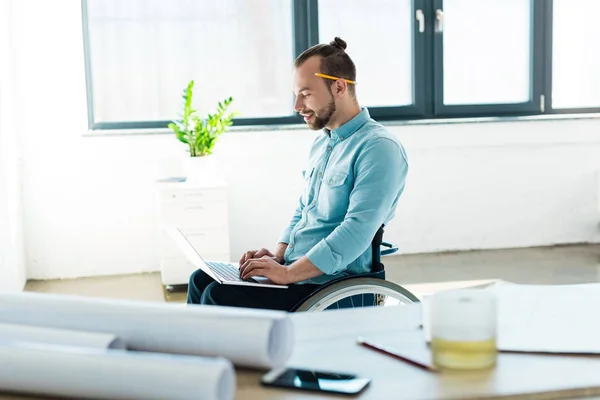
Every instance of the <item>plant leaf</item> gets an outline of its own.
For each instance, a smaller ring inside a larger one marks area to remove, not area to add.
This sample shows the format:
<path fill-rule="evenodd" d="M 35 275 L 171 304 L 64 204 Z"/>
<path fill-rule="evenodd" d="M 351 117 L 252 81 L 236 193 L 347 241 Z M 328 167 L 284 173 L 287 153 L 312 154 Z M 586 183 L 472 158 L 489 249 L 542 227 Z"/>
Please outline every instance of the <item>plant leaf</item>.
<path fill-rule="evenodd" d="M 197 111 L 192 106 L 194 82 L 192 79 L 183 92 L 183 108 L 180 120 L 173 121 L 167 126 L 175 132 L 178 139 L 184 143 L 188 144 L 190 156 L 195 157 L 200 156 L 204 156 L 212 154 L 214 147 L 220 136 L 226 131 L 229 126 L 233 125 L 233 118 L 240 114 L 237 112 L 226 113 L 233 100 L 232 96 L 228 97 L 217 103 L 216 111 L 213 113 L 207 113 L 206 117 L 202 118 L 197 115 Z"/>

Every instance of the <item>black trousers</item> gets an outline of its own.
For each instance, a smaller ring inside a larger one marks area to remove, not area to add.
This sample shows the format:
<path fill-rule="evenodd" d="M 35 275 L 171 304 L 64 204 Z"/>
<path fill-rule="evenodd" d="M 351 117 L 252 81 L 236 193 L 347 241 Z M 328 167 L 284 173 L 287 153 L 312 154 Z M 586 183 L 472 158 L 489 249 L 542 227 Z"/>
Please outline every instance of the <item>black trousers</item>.
<path fill-rule="evenodd" d="M 199 269 L 191 275 L 189 282 L 187 301 L 188 304 L 198 304 L 253 308 L 280 310 L 289 311 L 299 302 L 320 286 L 316 284 L 289 284 L 287 289 L 271 288 L 265 288 L 250 286 L 222 285 L 216 282 L 208 275 Z"/>

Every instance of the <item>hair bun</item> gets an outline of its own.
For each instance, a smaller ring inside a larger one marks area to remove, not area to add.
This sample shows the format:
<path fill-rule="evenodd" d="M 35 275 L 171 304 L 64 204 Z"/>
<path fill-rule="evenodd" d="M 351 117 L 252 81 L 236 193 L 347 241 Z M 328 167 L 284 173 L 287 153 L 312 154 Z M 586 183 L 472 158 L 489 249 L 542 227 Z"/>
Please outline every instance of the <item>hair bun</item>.
<path fill-rule="evenodd" d="M 333 46 L 337 47 L 343 50 L 344 50 L 347 48 L 347 44 L 345 41 L 338 37 L 335 37 L 333 41 L 330 42 L 330 45 Z"/>

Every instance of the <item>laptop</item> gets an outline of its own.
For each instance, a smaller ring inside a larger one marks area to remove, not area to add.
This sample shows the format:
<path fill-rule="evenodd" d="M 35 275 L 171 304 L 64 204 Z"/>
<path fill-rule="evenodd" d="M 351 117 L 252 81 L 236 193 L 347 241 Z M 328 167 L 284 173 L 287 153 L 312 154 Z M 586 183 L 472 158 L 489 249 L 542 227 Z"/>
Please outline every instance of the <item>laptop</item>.
<path fill-rule="evenodd" d="M 204 260 L 198 252 L 192 245 L 180 229 L 172 227 L 165 227 L 165 230 L 187 257 L 190 262 L 213 278 L 217 282 L 221 284 L 247 286 L 278 288 L 287 288 L 287 285 L 280 285 L 272 283 L 268 278 L 257 276 L 251 278 L 247 280 L 243 280 L 239 274 L 239 264 L 227 262 L 212 261 Z"/>

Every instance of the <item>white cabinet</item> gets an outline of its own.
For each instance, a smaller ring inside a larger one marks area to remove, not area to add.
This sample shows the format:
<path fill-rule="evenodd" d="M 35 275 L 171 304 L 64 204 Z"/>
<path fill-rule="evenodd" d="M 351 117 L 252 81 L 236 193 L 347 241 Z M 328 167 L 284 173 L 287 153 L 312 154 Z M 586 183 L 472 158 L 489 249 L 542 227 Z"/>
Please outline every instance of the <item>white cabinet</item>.
<path fill-rule="evenodd" d="M 194 247 L 205 260 L 213 260 L 230 261 L 227 187 L 224 181 L 214 181 L 209 183 L 167 182 L 158 182 L 158 212 L 160 232 L 160 258 L 162 283 L 168 287 L 188 283 L 190 275 L 197 269 L 178 248 L 162 228 L 165 225 L 179 228 L 188 238 Z"/>

